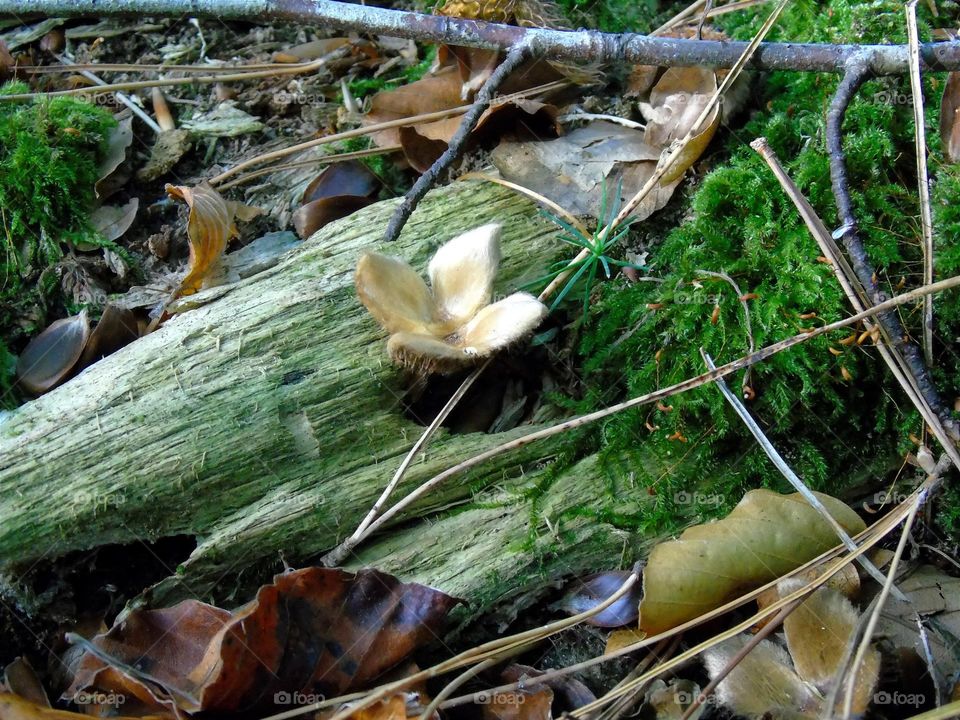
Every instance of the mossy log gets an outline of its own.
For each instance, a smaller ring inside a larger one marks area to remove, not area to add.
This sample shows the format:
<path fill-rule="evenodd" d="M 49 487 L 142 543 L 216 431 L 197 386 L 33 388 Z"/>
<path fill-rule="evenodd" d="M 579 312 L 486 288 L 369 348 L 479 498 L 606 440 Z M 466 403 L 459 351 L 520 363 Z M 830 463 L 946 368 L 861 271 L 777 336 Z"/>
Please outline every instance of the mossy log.
<path fill-rule="evenodd" d="M 0 422 L 0 562 L 9 569 L 88 548 L 186 535 L 196 537 L 197 548 L 173 575 L 144 596 L 158 605 L 196 594 L 215 600 L 235 595 L 238 577 L 255 585 L 281 569 L 281 557 L 295 566 L 310 563 L 356 528 L 422 429 L 400 412 L 406 377 L 386 360 L 383 333 L 357 300 L 352 273 L 360 252 L 372 248 L 405 258 L 422 271 L 437 246 L 457 233 L 490 221 L 502 222 L 502 265 L 496 291 L 505 293 L 538 276 L 567 250 L 529 201 L 496 186 L 460 183 L 431 193 L 393 246 L 382 248 L 379 239 L 396 201 L 379 203 L 320 231 L 273 267 L 236 284 L 212 288 L 190 298 L 190 309 L 174 316 L 158 330 L 92 366 L 56 390 L 17 409 Z M 547 479 L 546 463 L 565 439 L 534 444 L 491 461 L 439 487 L 351 557 L 348 566 L 370 565 L 471 600 L 470 614 L 522 596 L 561 576 L 626 562 L 637 549 L 632 533 L 596 519 L 602 510 L 635 509 L 645 493 L 618 493 L 614 501 L 592 457 Z M 528 425 L 500 435 L 440 433 L 406 476 L 395 498 L 458 461 L 534 428 Z"/>

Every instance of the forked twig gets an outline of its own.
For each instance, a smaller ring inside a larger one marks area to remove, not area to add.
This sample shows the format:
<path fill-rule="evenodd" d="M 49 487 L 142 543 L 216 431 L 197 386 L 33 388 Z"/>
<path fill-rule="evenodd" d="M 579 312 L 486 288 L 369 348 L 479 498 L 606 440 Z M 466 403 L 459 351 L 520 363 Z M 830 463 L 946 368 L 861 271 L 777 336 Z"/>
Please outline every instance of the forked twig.
<path fill-rule="evenodd" d="M 398 238 L 403 227 L 418 204 L 443 173 L 462 155 L 468 138 L 483 114 L 489 107 L 497 90 L 509 76 L 530 54 L 531 46 L 526 42 L 512 48 L 504 59 L 483 84 L 469 110 L 465 113 L 455 134 L 449 141 L 446 149 L 424 174 L 420 176 L 406 195 L 391 217 L 384 235 L 384 242 L 392 242 Z"/>
<path fill-rule="evenodd" d="M 788 175 L 764 138 L 758 138 L 750 144 L 766 161 L 788 196 L 795 204 L 802 218 L 828 260 L 852 306 L 857 312 L 862 312 L 872 304 L 858 277 L 840 251 L 825 225 Z M 921 392 L 915 375 L 911 372 L 896 343 L 890 340 L 885 333 L 885 342 L 877 345 L 882 357 L 907 395 L 953 462 L 960 468 L 960 454 L 957 450 L 951 427 L 945 425 L 929 405 L 926 398 Z M 872 327 L 869 320 L 864 320 L 868 328 Z M 887 333 L 883 326 L 879 325 L 880 329 Z"/>
<path fill-rule="evenodd" d="M 845 157 L 842 144 L 842 124 L 848 106 L 860 87 L 871 75 L 871 56 L 866 52 L 851 57 L 833 98 L 827 115 L 826 138 L 833 194 L 835 199 L 841 226 L 833 235 L 842 239 L 856 276 L 864 289 L 868 302 L 877 305 L 886 300 L 886 294 L 880 289 L 877 277 L 858 232 L 856 219 L 853 209 Z M 957 438 L 957 426 L 939 395 L 928 370 L 916 346 L 909 341 L 907 333 L 896 313 L 888 312 L 878 316 L 877 320 L 884 330 L 890 343 L 901 353 L 906 370 L 913 376 L 918 392 L 954 438 Z"/>

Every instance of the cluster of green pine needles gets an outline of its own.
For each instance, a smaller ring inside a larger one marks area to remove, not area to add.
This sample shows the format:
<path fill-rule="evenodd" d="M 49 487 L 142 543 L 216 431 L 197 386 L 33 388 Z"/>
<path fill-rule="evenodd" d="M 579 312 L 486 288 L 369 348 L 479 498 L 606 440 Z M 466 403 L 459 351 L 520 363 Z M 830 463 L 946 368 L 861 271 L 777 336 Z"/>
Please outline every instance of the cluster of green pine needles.
<path fill-rule="evenodd" d="M 541 210 L 541 214 L 564 230 L 557 238 L 563 242 L 578 248 L 578 255 L 584 256 L 574 261 L 560 261 L 551 265 L 549 273 L 533 281 L 530 286 L 553 280 L 564 273 L 568 273 L 567 279 L 550 306 L 551 313 L 579 286 L 583 299 L 583 315 L 587 315 L 591 291 L 601 268 L 607 280 L 612 277 L 611 267 L 645 270 L 645 266 L 616 259 L 609 255 L 610 251 L 626 236 L 636 218 L 629 218 L 614 227 L 619 202 L 611 202 L 604 186 L 601 198 L 598 224 L 595 231 L 588 235 L 568 221 L 549 211 Z M 616 198 L 621 198 L 622 181 L 617 185 Z"/>

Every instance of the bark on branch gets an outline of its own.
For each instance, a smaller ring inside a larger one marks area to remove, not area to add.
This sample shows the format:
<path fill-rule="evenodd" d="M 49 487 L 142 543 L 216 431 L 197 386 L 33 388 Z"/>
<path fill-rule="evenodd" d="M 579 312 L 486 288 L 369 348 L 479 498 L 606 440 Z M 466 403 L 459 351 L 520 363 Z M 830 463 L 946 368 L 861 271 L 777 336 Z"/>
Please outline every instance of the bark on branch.
<path fill-rule="evenodd" d="M 377 33 L 429 42 L 506 50 L 527 42 L 535 55 L 564 60 L 680 66 L 732 67 L 742 53 L 747 43 L 650 37 L 634 33 L 612 34 L 588 30 L 570 31 L 529 28 L 374 7 L 328 0 L 30 0 L 29 11 L 51 16 L 170 15 L 271 22 L 278 21 L 317 24 L 343 30 Z M 754 69 L 844 73 L 850 58 L 868 50 L 870 71 L 874 76 L 905 74 L 909 69 L 909 48 L 905 45 L 862 46 L 790 43 L 763 43 L 749 65 Z M 924 70 L 960 70 L 960 41 L 921 44 L 920 53 Z M 0 14 L 22 14 L 25 9 L 23 0 L 0 0 Z"/>

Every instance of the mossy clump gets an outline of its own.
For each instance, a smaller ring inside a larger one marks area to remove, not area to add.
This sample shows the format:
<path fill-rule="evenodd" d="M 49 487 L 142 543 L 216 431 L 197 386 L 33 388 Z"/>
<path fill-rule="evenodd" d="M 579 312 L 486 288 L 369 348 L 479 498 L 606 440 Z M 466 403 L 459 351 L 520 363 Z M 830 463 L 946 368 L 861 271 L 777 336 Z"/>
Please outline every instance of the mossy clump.
<path fill-rule="evenodd" d="M 102 244 L 100 236 L 90 227 L 89 215 L 94 203 L 94 186 L 99 177 L 98 166 L 105 150 L 109 133 L 117 123 L 108 111 L 84 100 L 66 96 L 25 102 L 0 101 L 0 261 L 3 278 L 0 287 L 0 343 L 15 343 L 45 321 L 46 310 L 55 293 L 57 278 L 49 271 L 62 258 L 65 247 L 80 243 Z M 10 83 L 0 88 L 0 95 L 23 93 L 30 89 L 22 83 Z M 1 373 L 10 363 L 0 363 Z M 4 375 L 0 387 L 10 376 Z"/>
<path fill-rule="evenodd" d="M 715 167 L 693 192 L 688 219 L 667 234 L 648 259 L 659 282 L 609 282 L 596 294 L 579 348 L 587 396 L 567 404 L 581 413 L 673 384 L 704 372 L 701 347 L 720 364 L 747 354 L 750 345 L 740 293 L 748 294 L 753 343 L 758 348 L 848 315 L 851 311 L 830 267 L 817 259 L 821 252 L 765 163 L 746 144 L 764 135 L 829 228 L 837 225 L 825 145 L 825 112 L 838 80 L 836 75 L 778 72 L 754 79 L 759 108 L 708 161 Z M 766 360 L 751 369 L 749 409 L 794 470 L 813 488 L 840 495 L 853 485 L 877 483 L 910 445 L 910 433 L 921 436 L 924 428 L 869 341 L 858 345 L 860 328 L 817 338 Z M 753 486 L 790 489 L 716 389 L 709 385 L 671 398 L 666 403 L 615 416 L 591 432 L 591 444 L 612 477 L 611 502 L 628 487 L 655 494 L 657 500 L 620 524 L 664 530 L 688 516 L 724 514 Z M 882 284 L 889 294 L 922 284 L 911 107 L 889 99 L 909 96 L 908 78 L 870 82 L 851 105 L 843 128 L 859 229 Z M 834 2 L 791 2 L 777 26 L 776 36 L 783 40 L 819 42 L 905 42 L 903 4 L 887 0 Z M 937 226 L 941 238 L 937 269 L 940 278 L 957 272 L 960 254 L 951 239 L 960 228 L 960 170 L 940 167 L 935 187 Z M 949 294 L 937 298 L 937 375 L 945 398 L 955 397 L 958 362 L 950 347 L 960 328 L 960 304 Z M 750 38 L 766 11 L 731 14 L 724 29 L 736 38 Z M 907 329 L 919 338 L 919 306 L 900 311 Z M 927 78 L 926 98 L 938 98 L 937 76 Z M 704 272 L 723 273 L 737 282 L 739 292 L 727 281 Z M 727 378 L 738 393 L 743 374 Z M 936 127 L 933 107 L 927 127 Z"/>

